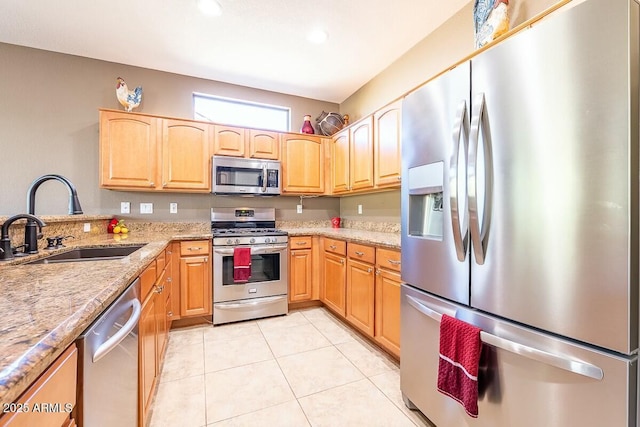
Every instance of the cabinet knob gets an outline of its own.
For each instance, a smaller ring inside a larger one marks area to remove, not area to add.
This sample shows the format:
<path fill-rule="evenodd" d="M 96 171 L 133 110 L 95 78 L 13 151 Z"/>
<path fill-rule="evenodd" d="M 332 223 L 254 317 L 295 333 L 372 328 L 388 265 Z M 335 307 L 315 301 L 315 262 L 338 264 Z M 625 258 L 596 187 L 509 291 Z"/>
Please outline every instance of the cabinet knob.
<path fill-rule="evenodd" d="M 150 182 L 149 186 L 152 187 L 156 186 L 155 185 L 155 183 L 154 182 Z"/>
<path fill-rule="evenodd" d="M 340 261 L 341 264 L 344 264 L 345 262 L 344 258 L 343 260 L 342 258 Z"/>
<path fill-rule="evenodd" d="M 168 317 L 173 317 L 173 315 L 172 311 L 169 311 L 167 314 Z"/>
<path fill-rule="evenodd" d="M 380 269 L 376 269 L 375 275 L 376 273 L 376 275 L 380 275 L 381 273 Z"/>
<path fill-rule="evenodd" d="M 172 283 L 172 279 L 173 278 L 169 277 L 166 279 L 167 283 Z"/>
<path fill-rule="evenodd" d="M 368 268 L 367 271 L 367 273 L 371 273 L 373 271 L 372 268 Z"/>
<path fill-rule="evenodd" d="M 164 187 L 168 186 L 167 185 L 167 183 L 165 182 L 161 185 Z"/>
<path fill-rule="evenodd" d="M 399 181 L 401 181 L 401 176 L 398 176 L 397 179 Z"/>

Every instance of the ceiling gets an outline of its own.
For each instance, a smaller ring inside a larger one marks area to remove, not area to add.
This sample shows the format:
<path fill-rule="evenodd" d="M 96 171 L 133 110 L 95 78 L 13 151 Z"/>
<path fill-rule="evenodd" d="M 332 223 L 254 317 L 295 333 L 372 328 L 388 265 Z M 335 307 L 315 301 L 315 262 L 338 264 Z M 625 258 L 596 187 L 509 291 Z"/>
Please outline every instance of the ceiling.
<path fill-rule="evenodd" d="M 221 16 L 206 16 L 199 11 L 195 0 L 63 0 L 53 1 L 31 0 L 3 0 L 0 4 L 0 42 L 8 43 L 197 77 L 338 103 L 343 101 L 458 11 L 471 0 L 402 0 L 392 1 L 370 0 L 328 0 L 320 1 L 298 0 L 218 0 L 224 9 Z M 328 33 L 328 40 L 319 46 L 306 40 L 309 30 L 322 29 Z"/>

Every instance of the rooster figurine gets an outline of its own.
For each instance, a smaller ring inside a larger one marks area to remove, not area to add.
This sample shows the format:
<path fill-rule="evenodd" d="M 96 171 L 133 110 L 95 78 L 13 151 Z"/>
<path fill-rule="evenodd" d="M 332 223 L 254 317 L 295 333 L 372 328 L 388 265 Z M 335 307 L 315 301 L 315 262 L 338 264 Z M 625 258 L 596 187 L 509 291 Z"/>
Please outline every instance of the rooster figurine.
<path fill-rule="evenodd" d="M 117 80 L 116 92 L 117 98 L 121 105 L 129 112 L 140 105 L 142 98 L 142 87 L 140 86 L 136 87 L 133 91 L 129 90 L 125 82 L 122 78 L 118 77 Z"/>

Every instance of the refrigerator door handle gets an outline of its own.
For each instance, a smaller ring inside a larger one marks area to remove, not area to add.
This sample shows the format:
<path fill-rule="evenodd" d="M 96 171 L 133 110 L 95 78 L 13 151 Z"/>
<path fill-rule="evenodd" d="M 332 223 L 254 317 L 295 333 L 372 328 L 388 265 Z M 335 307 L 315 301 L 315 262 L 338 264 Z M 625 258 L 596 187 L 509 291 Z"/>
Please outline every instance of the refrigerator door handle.
<path fill-rule="evenodd" d="M 482 342 L 492 346 L 515 354 L 524 357 L 577 374 L 597 380 L 602 380 L 604 375 L 602 369 L 594 365 L 584 362 L 568 358 L 566 356 L 554 354 L 499 337 L 481 330 L 480 337 Z M 414 297 L 407 295 L 407 300 L 410 305 L 421 313 L 429 317 L 438 322 L 441 321 L 442 314 L 432 309 Z"/>
<path fill-rule="evenodd" d="M 486 104 L 484 93 L 480 93 L 476 95 L 473 103 L 468 157 L 467 184 L 469 219 L 469 228 L 476 264 L 483 265 L 485 261 L 488 227 L 490 223 L 492 182 L 491 177 L 492 166 L 491 161 L 491 143 L 485 108 Z M 484 199 L 482 224 L 480 224 L 478 201 L 478 166 L 479 146 L 481 131 L 483 138 L 484 162 L 484 185 L 482 189 L 484 193 Z"/>
<path fill-rule="evenodd" d="M 459 105 L 454 123 L 452 136 L 453 140 L 452 153 L 450 161 L 449 183 L 450 195 L 450 210 L 453 236 L 457 258 L 460 262 L 465 262 L 468 246 L 468 227 L 466 223 L 466 216 L 464 216 L 462 221 L 460 217 L 462 209 L 460 209 L 460 195 L 458 189 L 458 177 L 460 146 L 460 138 L 463 137 L 465 164 L 468 145 L 469 131 L 467 119 L 467 105 L 466 101 L 462 101 Z"/>

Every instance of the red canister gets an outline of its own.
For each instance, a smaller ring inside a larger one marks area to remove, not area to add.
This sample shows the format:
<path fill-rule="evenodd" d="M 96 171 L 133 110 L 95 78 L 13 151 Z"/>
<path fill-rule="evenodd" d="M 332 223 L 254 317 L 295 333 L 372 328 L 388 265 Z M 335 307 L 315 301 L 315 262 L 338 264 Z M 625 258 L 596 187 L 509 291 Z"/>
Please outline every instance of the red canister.
<path fill-rule="evenodd" d="M 341 217 L 334 217 L 332 218 L 331 219 L 332 227 L 335 228 L 340 228 Z"/>

